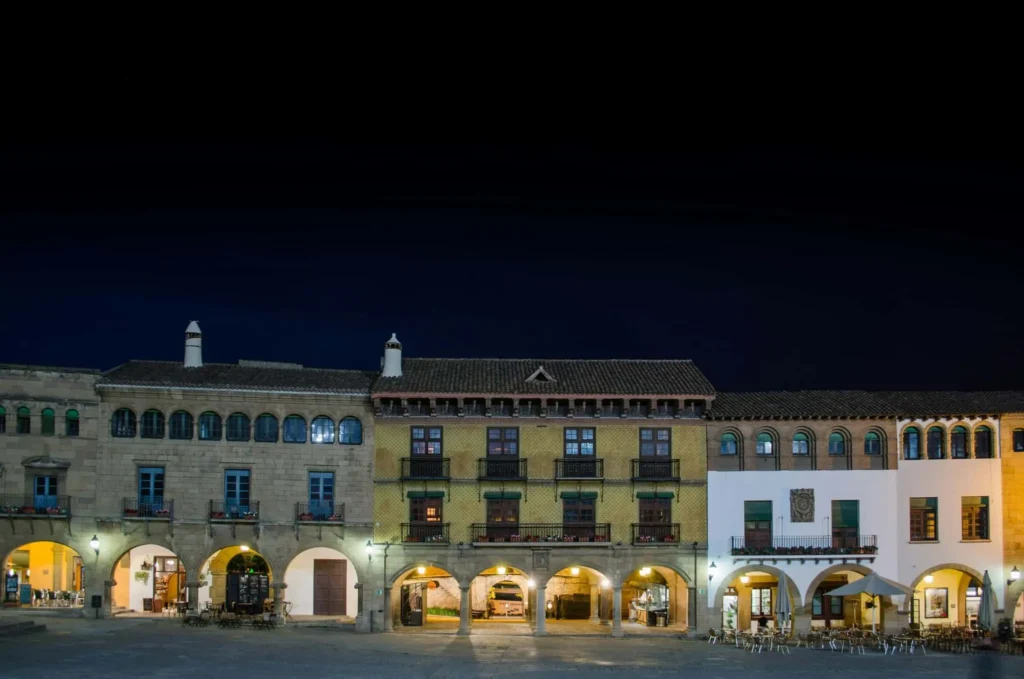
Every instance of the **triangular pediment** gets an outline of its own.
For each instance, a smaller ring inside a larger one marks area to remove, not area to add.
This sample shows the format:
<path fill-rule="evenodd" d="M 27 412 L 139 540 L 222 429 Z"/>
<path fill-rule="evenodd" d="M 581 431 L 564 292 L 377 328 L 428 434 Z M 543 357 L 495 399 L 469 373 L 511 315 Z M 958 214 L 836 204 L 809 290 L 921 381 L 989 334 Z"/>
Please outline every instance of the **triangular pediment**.
<path fill-rule="evenodd" d="M 546 371 L 543 365 L 541 365 L 527 378 L 526 382 L 552 382 L 556 380 Z"/>
<path fill-rule="evenodd" d="M 72 462 L 65 460 L 48 456 L 33 456 L 22 461 L 23 466 L 31 468 L 50 469 L 66 469 L 70 467 Z"/>

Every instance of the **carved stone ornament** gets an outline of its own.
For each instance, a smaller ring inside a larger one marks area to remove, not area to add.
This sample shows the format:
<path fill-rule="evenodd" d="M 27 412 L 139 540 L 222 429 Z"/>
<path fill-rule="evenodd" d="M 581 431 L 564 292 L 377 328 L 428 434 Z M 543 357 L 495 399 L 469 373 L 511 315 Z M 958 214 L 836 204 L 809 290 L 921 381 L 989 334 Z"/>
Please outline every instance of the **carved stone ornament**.
<path fill-rule="evenodd" d="M 791 515 L 790 521 L 793 523 L 814 522 L 815 518 L 814 493 L 814 489 L 791 489 L 790 493 Z"/>

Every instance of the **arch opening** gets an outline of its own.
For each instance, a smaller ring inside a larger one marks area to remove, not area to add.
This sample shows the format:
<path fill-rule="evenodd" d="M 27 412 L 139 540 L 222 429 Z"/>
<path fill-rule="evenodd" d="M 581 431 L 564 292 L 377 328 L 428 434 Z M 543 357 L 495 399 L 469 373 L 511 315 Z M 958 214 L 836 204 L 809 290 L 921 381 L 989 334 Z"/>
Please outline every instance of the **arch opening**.
<path fill-rule="evenodd" d="M 260 612 L 269 609 L 273 602 L 273 592 L 269 584 L 273 581 L 273 571 L 270 563 L 263 555 L 245 545 L 234 545 L 222 548 L 210 556 L 200 569 L 197 605 L 201 609 L 209 608 L 232 612 Z"/>
<path fill-rule="evenodd" d="M 761 564 L 752 564 L 737 569 L 725 576 L 715 595 L 715 608 L 722 612 L 721 626 L 726 629 L 747 630 L 755 630 L 765 624 L 771 627 L 776 625 L 779 581 L 784 572 L 774 567 Z M 786 577 L 791 610 L 794 615 L 802 608 L 802 597 L 792 578 Z"/>
<path fill-rule="evenodd" d="M 477 620 L 491 622 L 524 621 L 529 619 L 533 612 L 533 606 L 530 600 L 530 593 L 535 590 L 531 585 L 531 579 L 523 570 L 507 565 L 497 565 L 482 571 L 472 580 L 470 588 L 470 604 L 471 616 Z"/>
<path fill-rule="evenodd" d="M 110 592 L 112 613 L 116 615 L 133 614 L 159 616 L 166 611 L 175 610 L 187 603 L 187 576 L 184 563 L 174 552 L 158 544 L 145 544 L 129 549 L 115 561 L 110 578 L 113 583 Z"/>
<path fill-rule="evenodd" d="M 34 541 L 18 546 L 7 555 L 3 563 L 4 589 L 4 604 L 22 607 L 84 607 L 85 566 L 81 555 L 71 547 L 54 541 Z"/>
<path fill-rule="evenodd" d="M 691 620 L 691 610 L 692 604 L 689 589 L 689 584 L 685 577 L 673 568 L 652 564 L 643 566 L 630 573 L 624 578 L 622 586 L 622 609 L 628 624 L 643 626 L 666 626 L 682 632 L 689 630 Z"/>
<path fill-rule="evenodd" d="M 285 570 L 284 581 L 287 586 L 284 596 L 290 604 L 290 613 L 293 617 L 308 616 L 325 616 L 352 621 L 359 613 L 359 600 L 358 577 L 352 560 L 340 550 L 326 547 L 314 547 L 298 553 L 289 563 Z"/>
<path fill-rule="evenodd" d="M 983 589 L 982 584 L 983 576 L 972 568 L 956 564 L 942 564 L 924 571 L 915 580 L 912 587 L 914 593 L 910 606 L 910 623 L 924 627 L 955 626 L 977 628 L 977 619 Z M 999 587 L 993 582 L 993 594 L 998 609 Z"/>
<path fill-rule="evenodd" d="M 547 579 L 544 589 L 544 602 L 536 601 L 536 614 L 545 616 L 548 627 L 570 632 L 610 634 L 610 628 L 602 627 L 609 625 L 612 619 L 614 590 L 605 574 L 592 567 L 581 565 L 570 565 L 557 571 Z M 623 618 L 626 614 L 628 599 L 622 592 Z"/>
<path fill-rule="evenodd" d="M 390 594 L 391 618 L 395 629 L 429 627 L 437 631 L 449 631 L 453 634 L 458 630 L 461 592 L 458 580 L 448 571 L 435 564 L 422 562 L 401 569 L 393 581 Z"/>

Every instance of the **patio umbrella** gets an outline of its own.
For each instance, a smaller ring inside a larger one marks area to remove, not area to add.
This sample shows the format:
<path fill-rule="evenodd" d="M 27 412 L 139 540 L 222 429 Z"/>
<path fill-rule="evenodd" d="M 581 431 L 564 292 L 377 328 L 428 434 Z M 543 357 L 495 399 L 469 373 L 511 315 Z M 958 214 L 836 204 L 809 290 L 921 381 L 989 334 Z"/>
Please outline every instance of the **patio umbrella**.
<path fill-rule="evenodd" d="M 992 584 L 987 570 L 985 570 L 983 578 L 983 589 L 977 618 L 978 624 L 983 630 L 991 630 L 995 619 L 994 602 L 994 598 L 992 592 Z"/>
<path fill-rule="evenodd" d="M 788 589 L 788 579 L 785 573 L 780 572 L 778 580 L 777 592 L 776 613 L 779 618 L 779 622 L 780 628 L 784 628 L 792 611 L 791 601 Z"/>
<path fill-rule="evenodd" d="M 828 592 L 828 596 L 854 596 L 862 594 L 867 594 L 873 597 L 884 596 L 913 595 L 912 590 L 904 586 L 881 577 L 873 572 L 863 578 Z M 873 630 L 877 630 L 877 604 L 872 610 Z"/>

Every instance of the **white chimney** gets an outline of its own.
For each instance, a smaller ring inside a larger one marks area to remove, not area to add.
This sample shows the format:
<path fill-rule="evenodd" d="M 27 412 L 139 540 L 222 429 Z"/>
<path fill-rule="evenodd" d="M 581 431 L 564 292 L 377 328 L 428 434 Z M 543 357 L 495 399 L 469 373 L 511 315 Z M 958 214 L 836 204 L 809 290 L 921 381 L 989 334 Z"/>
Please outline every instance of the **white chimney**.
<path fill-rule="evenodd" d="M 202 333 L 196 321 L 191 321 L 186 330 L 184 366 L 188 368 L 191 367 L 203 367 L 202 352 Z"/>
<path fill-rule="evenodd" d="M 381 377 L 402 377 L 402 345 L 398 340 L 394 332 L 391 338 L 386 342 Z"/>

